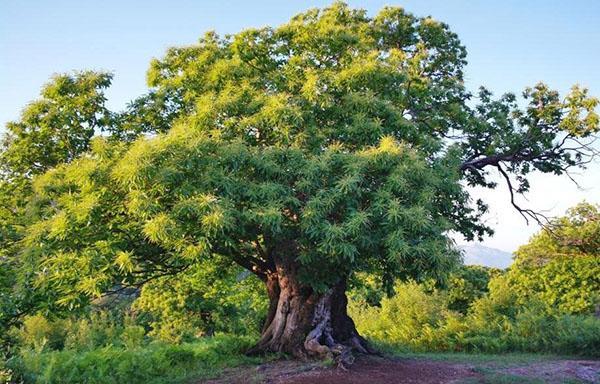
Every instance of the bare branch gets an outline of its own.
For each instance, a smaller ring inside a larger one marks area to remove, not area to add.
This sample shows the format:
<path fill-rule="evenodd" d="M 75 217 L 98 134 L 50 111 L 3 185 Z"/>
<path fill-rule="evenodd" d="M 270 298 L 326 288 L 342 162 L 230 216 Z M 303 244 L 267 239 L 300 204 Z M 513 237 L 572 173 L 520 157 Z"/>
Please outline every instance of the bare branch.
<path fill-rule="evenodd" d="M 512 184 L 511 180 L 509 176 L 499 163 L 496 167 L 504 178 L 507 184 L 508 189 L 510 193 L 512 206 L 522 215 L 528 225 L 529 223 L 529 219 L 532 219 L 538 223 L 542 227 L 546 227 L 550 223 L 550 219 L 546 216 L 540 213 L 534 211 L 530 209 L 526 209 L 521 207 L 516 203 L 515 196 L 515 190 Z"/>

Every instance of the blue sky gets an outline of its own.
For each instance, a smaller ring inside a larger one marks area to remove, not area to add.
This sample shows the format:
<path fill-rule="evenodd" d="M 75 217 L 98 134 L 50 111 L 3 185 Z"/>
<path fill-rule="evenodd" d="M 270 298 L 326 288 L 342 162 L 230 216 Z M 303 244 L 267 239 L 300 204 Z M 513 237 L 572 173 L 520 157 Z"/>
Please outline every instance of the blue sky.
<path fill-rule="evenodd" d="M 110 107 L 118 111 L 128 101 L 145 91 L 145 72 L 152 57 L 160 57 L 168 46 L 192 44 L 208 29 L 222 33 L 233 33 L 245 28 L 281 24 L 295 14 L 308 8 L 326 6 L 330 1 L 204 1 L 198 0 L 146 1 L 2 0 L 0 6 L 0 127 L 17 118 L 22 107 L 37 96 L 41 85 L 54 73 L 80 69 L 98 69 L 112 71 L 116 76 L 108 94 Z M 372 16 L 385 5 L 398 5 L 420 16 L 430 15 L 450 25 L 467 47 L 469 64 L 466 69 L 466 84 L 472 90 L 483 84 L 497 93 L 509 91 L 520 92 L 524 87 L 543 80 L 552 87 L 564 92 L 576 83 L 589 87 L 592 93 L 600 96 L 600 1 L 513 0 L 493 1 L 412 0 L 408 1 L 348 1 L 349 5 L 367 9 Z M 581 191 L 564 178 L 535 176 L 527 205 L 560 215 L 565 209 L 583 199 L 600 204 L 600 164 L 594 164 L 578 178 L 585 189 Z M 522 218 L 510 208 L 506 191 L 499 189 L 494 191 L 474 191 L 475 196 L 482 196 L 490 203 L 492 210 L 488 220 L 497 230 L 496 236 L 486 240 L 484 244 L 512 252 L 536 230 L 535 226 L 526 226 Z"/>

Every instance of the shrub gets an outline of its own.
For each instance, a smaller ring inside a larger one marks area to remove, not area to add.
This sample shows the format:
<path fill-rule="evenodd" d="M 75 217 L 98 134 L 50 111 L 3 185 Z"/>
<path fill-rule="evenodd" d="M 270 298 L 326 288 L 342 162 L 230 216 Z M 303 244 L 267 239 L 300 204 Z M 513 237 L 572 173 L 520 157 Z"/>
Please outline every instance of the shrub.
<path fill-rule="evenodd" d="M 142 326 L 136 325 L 128 325 L 124 327 L 121 336 L 121 341 L 124 346 L 129 349 L 139 347 L 143 344 L 145 335 L 145 330 Z"/>
<path fill-rule="evenodd" d="M 116 314 L 106 311 L 98 311 L 91 313 L 88 317 L 84 317 L 77 319 L 69 319 L 66 325 L 67 329 L 65 344 L 65 348 L 79 350 L 90 350 L 99 347 L 120 344 L 123 327 L 122 325 L 123 319 L 121 314 Z"/>
<path fill-rule="evenodd" d="M 208 335 L 218 332 L 226 332 L 238 334 L 256 334 L 259 330 L 266 312 L 267 302 L 264 297 L 264 285 L 254 276 L 244 272 L 239 268 L 224 270 L 222 265 L 207 262 L 201 263 L 174 277 L 170 276 L 154 280 L 144 286 L 139 297 L 134 304 L 134 309 L 140 312 L 143 317 L 149 319 L 148 325 L 151 330 L 150 335 L 164 341 L 173 342 L 189 341 L 200 335 Z"/>
<path fill-rule="evenodd" d="M 87 317 L 51 320 L 39 314 L 25 317 L 21 327 L 12 331 L 19 343 L 20 350 L 29 350 L 37 352 L 66 349 L 67 350 L 87 351 L 106 346 L 124 346 L 128 348 L 134 348 L 143 344 L 146 330 L 132 319 L 123 313 L 113 313 L 106 311 L 97 311 L 90 313 Z"/>
<path fill-rule="evenodd" d="M 457 311 L 461 313 L 466 314 L 469 308 L 473 302 L 482 297 L 488 292 L 488 285 L 492 277 L 502 274 L 501 270 L 494 268 L 490 268 L 482 266 L 473 265 L 471 266 L 463 266 L 450 275 L 448 287 L 448 308 Z"/>
<path fill-rule="evenodd" d="M 63 348 L 66 331 L 64 321 L 60 320 L 51 321 L 39 314 L 24 317 L 22 328 L 16 332 L 19 343 L 23 348 L 30 349 L 39 352 L 50 349 L 54 350 Z"/>
<path fill-rule="evenodd" d="M 563 314 L 548 311 L 546 305 L 538 299 L 522 302 L 514 291 L 509 289 L 508 280 L 504 275 L 491 280 L 489 294 L 474 302 L 467 315 L 447 309 L 444 294 L 438 291 L 427 294 L 423 286 L 414 283 L 396 284 L 396 296 L 381 301 L 381 307 L 370 307 L 354 302 L 350 304 L 350 311 L 360 332 L 384 348 L 405 351 L 457 351 L 498 353 L 518 351 L 600 356 L 600 320 L 592 316 Z"/>
<path fill-rule="evenodd" d="M 178 345 L 159 343 L 154 343 L 142 348 L 127 349 L 111 346 L 85 352 L 67 351 L 52 351 L 41 353 L 26 351 L 9 362 L 10 367 L 21 380 L 30 383 L 58 384 L 67 383 L 105 384 L 112 383 L 144 384 L 153 383 L 170 383 L 214 375 L 226 366 L 234 366 L 255 361 L 241 353 L 250 346 L 252 341 L 250 338 L 219 335 L 192 343 Z"/>
<path fill-rule="evenodd" d="M 396 294 L 390 298 L 382 298 L 380 307 L 370 307 L 355 303 L 351 303 L 349 310 L 360 332 L 366 336 L 376 340 L 389 341 L 402 346 L 410 350 L 426 350 L 435 341 L 433 330 L 449 315 L 449 311 L 445 308 L 445 297 L 437 291 L 428 294 L 422 285 L 412 282 L 397 284 L 395 288 Z"/>

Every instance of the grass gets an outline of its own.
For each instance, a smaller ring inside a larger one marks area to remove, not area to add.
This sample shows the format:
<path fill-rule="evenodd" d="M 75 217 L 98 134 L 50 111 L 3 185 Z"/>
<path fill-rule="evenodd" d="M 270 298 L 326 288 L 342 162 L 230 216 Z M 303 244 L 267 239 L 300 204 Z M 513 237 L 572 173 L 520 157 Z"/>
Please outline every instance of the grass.
<path fill-rule="evenodd" d="M 156 343 L 129 349 L 111 346 L 83 352 L 65 350 L 36 353 L 32 351 L 25 351 L 18 357 L 9 362 L 9 367 L 17 374 L 15 378 L 27 383 L 41 383 L 45 384 L 64 383 L 114 384 L 126 383 L 137 384 L 192 383 L 202 379 L 215 378 L 223 375 L 225 369 L 234 368 L 233 372 L 237 375 L 241 375 L 250 383 L 262 382 L 263 374 L 252 367 L 270 360 L 275 357 L 253 358 L 245 356 L 243 352 L 252 345 L 253 338 L 227 335 L 217 336 L 179 345 Z M 564 360 L 570 358 L 549 354 L 519 353 L 493 354 L 449 352 L 428 352 L 422 353 L 406 352 L 398 346 L 377 344 L 387 356 L 405 359 L 439 361 L 455 364 L 467 364 L 482 376 L 475 380 L 465 379 L 462 384 L 487 383 L 524 383 L 529 384 L 544 383 L 541 379 L 514 375 L 504 371 L 509 368 L 539 363 Z M 322 361 L 317 365 L 327 367 L 332 366 L 332 361 Z"/>
<path fill-rule="evenodd" d="M 571 359 L 575 356 L 564 356 L 547 353 L 538 353 L 516 352 L 501 353 L 463 352 L 415 352 L 407 351 L 405 346 L 379 342 L 371 339 L 371 343 L 380 351 L 387 355 L 401 358 L 414 359 L 424 359 L 457 363 L 488 364 L 494 363 L 501 367 L 508 367 L 523 364 L 528 364 L 552 360 L 560 360 Z"/>
<path fill-rule="evenodd" d="M 243 353 L 253 342 L 250 338 L 222 335 L 192 343 L 177 345 L 158 343 L 132 349 L 126 349 L 115 347 L 106 347 L 85 352 L 67 351 L 59 351 L 38 353 L 25 352 L 8 363 L 17 375 L 27 383 L 55 384 L 62 383 L 110 384 L 130 383 L 139 384 L 185 383 L 195 380 L 216 377 L 226 368 L 260 363 L 266 359 L 246 357 Z"/>
<path fill-rule="evenodd" d="M 461 384 L 543 384 L 546 382 L 544 380 L 535 378 L 529 378 L 521 376 L 500 373 L 490 370 L 486 370 L 478 369 L 476 370 L 484 376 L 481 378 L 469 378 L 459 382 Z"/>
<path fill-rule="evenodd" d="M 499 368 L 506 368 L 518 365 L 528 364 L 546 361 L 568 359 L 569 357 L 558 356 L 547 354 L 519 353 L 493 354 L 470 353 L 454 352 L 414 353 L 408 352 L 401 352 L 391 354 L 396 357 L 412 359 L 420 359 L 449 362 L 450 363 L 459 363 L 479 365 L 493 364 Z"/>

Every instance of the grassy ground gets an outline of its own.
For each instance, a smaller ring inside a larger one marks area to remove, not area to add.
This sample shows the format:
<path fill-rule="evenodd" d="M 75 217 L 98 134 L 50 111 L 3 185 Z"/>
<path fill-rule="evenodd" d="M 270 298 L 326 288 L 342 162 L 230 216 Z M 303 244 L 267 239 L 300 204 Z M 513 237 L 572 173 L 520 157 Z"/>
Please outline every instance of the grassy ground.
<path fill-rule="evenodd" d="M 224 369 L 248 365 L 255 365 L 266 360 L 244 356 L 243 352 L 252 345 L 252 338 L 228 336 L 223 335 L 179 345 L 155 343 L 132 349 L 126 349 L 115 347 L 107 347 L 85 351 L 54 351 L 38 353 L 29 350 L 8 362 L 8 367 L 14 372 L 13 377 L 26 383 L 60 384 L 69 383 L 104 384 L 140 383 L 147 384 L 183 383 L 196 382 L 202 379 L 218 376 Z"/>
<path fill-rule="evenodd" d="M 192 343 L 176 345 L 154 343 L 139 348 L 129 349 L 107 347 L 88 351 L 26 352 L 8 364 L 16 373 L 15 377 L 29 383 L 88 383 L 92 384 L 149 383 L 159 384 L 172 383 L 302 383 L 377 383 L 447 382 L 468 384 L 481 383 L 600 383 L 600 361 L 587 359 L 543 354 L 519 353 L 502 354 L 432 353 L 407 353 L 389 346 L 385 348 L 385 358 L 368 359 L 363 357 L 347 372 L 337 370 L 322 362 L 305 362 L 281 359 L 277 360 L 273 357 L 259 358 L 246 357 L 243 353 L 253 342 L 252 338 L 222 335 Z M 429 381 L 421 381 L 430 374 Z M 410 377 L 417 377 L 416 381 L 410 381 Z"/>
<path fill-rule="evenodd" d="M 519 353 L 495 354 L 481 354 L 453 352 L 433 353 L 417 353 L 397 352 L 389 355 L 394 357 L 410 359 L 441 361 L 452 363 L 459 363 L 479 365 L 493 364 L 499 368 L 508 368 L 519 365 L 530 364 L 551 361 L 572 359 L 572 356 L 562 356 L 547 354 Z"/>

